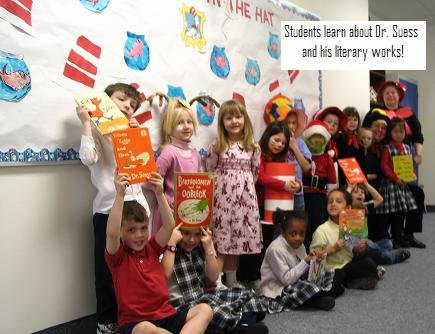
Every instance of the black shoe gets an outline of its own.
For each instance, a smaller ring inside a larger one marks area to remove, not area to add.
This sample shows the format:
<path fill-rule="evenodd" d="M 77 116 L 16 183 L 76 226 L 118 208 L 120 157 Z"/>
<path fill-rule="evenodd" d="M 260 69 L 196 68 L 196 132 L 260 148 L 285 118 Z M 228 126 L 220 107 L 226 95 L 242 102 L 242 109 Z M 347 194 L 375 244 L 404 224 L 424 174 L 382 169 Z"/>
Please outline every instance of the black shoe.
<path fill-rule="evenodd" d="M 410 241 L 404 238 L 399 238 L 401 239 L 393 240 L 393 249 L 404 248 L 409 248 L 411 245 Z"/>
<path fill-rule="evenodd" d="M 406 250 L 400 249 L 395 252 L 396 256 L 396 263 L 400 263 L 410 258 L 411 254 L 408 250 Z"/>
<path fill-rule="evenodd" d="M 259 322 L 263 321 L 264 320 L 266 316 L 266 312 L 260 311 L 261 312 L 257 312 L 256 315 L 256 321 Z"/>
<path fill-rule="evenodd" d="M 354 289 L 370 290 L 375 288 L 377 284 L 378 280 L 377 278 L 373 277 L 363 277 L 361 278 L 357 278 L 350 280 L 348 280 L 346 284 L 347 288 Z"/>
<path fill-rule="evenodd" d="M 406 236 L 406 240 L 409 242 L 410 246 L 410 247 L 419 248 L 421 249 L 426 248 L 426 245 L 422 242 L 418 240 L 412 235 L 408 236 Z"/>
<path fill-rule="evenodd" d="M 255 325 L 251 325 L 245 326 L 244 325 L 238 326 L 233 330 L 226 332 L 229 334 L 268 334 L 269 332 L 268 327 L 264 324 L 253 324 Z"/>
<path fill-rule="evenodd" d="M 318 309 L 327 311 L 331 309 L 335 306 L 335 301 L 333 297 L 329 296 L 319 296 L 321 297 L 316 297 L 312 299 L 307 301 L 305 304 L 307 306 Z"/>

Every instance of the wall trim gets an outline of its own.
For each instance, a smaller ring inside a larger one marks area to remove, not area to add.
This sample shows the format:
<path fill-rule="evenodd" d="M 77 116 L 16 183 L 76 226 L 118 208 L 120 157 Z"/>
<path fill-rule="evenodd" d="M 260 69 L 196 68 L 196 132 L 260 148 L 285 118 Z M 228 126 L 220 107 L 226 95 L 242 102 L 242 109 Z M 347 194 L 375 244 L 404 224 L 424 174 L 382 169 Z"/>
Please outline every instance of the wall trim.
<path fill-rule="evenodd" d="M 33 334 L 77 334 L 92 333 L 96 333 L 96 313 L 91 315 L 87 316 L 77 319 L 61 324 L 53 326 L 43 330 L 32 333 Z"/>

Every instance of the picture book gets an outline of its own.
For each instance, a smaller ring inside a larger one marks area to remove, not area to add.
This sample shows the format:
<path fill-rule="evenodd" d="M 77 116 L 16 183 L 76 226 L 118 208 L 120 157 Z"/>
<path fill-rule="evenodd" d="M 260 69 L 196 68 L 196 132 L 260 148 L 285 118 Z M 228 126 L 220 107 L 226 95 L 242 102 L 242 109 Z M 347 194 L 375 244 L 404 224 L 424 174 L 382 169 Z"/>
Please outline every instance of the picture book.
<path fill-rule="evenodd" d="M 182 223 L 182 227 L 189 227 L 193 228 L 209 226 L 211 222 L 214 196 L 214 173 L 185 173 L 179 172 L 175 174 L 175 221 L 176 225 Z"/>
<path fill-rule="evenodd" d="M 338 163 L 346 177 L 348 184 L 366 183 L 367 181 L 365 176 L 356 159 L 354 158 L 347 158 L 345 159 L 338 159 Z"/>
<path fill-rule="evenodd" d="M 129 128 L 129 121 L 112 100 L 106 93 L 102 92 L 100 93 L 96 93 L 85 96 L 76 97 L 75 100 L 78 105 L 82 105 L 88 108 L 93 123 L 99 132 L 103 135 L 110 133 L 114 131 L 121 130 Z"/>
<path fill-rule="evenodd" d="M 310 262 L 310 266 L 309 268 L 307 281 L 312 282 L 317 285 L 321 285 L 321 283 L 325 274 L 325 263 L 324 265 L 325 260 L 320 261 L 316 259 L 312 259 Z"/>
<path fill-rule="evenodd" d="M 130 177 L 130 184 L 146 182 L 150 176 L 150 173 L 157 171 L 157 166 L 155 161 L 148 129 L 146 128 L 128 128 L 128 129 L 112 132 L 112 136 L 115 158 L 119 173 L 127 173 Z"/>
<path fill-rule="evenodd" d="M 365 237 L 366 226 L 365 211 L 364 209 L 345 209 L 340 213 L 339 218 L 339 239 L 343 239 L 347 247 L 352 248 L 357 245 L 359 241 Z"/>
<path fill-rule="evenodd" d="M 393 165 L 394 172 L 405 182 L 412 182 L 416 180 L 416 176 L 414 172 L 413 161 L 412 156 L 410 155 L 397 155 L 399 156 L 394 156 L 392 157 Z"/>

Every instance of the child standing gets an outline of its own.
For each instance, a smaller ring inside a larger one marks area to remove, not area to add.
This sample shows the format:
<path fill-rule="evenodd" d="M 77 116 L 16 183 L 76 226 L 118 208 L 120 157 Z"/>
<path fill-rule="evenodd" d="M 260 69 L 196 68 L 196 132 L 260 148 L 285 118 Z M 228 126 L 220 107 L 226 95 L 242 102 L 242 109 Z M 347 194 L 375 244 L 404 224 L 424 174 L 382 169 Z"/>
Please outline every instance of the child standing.
<path fill-rule="evenodd" d="M 166 198 L 171 208 L 173 208 L 174 198 L 174 181 L 176 172 L 200 172 L 201 168 L 201 159 L 199 154 L 196 149 L 190 147 L 191 137 L 196 133 L 197 123 L 196 119 L 190 105 L 184 100 L 173 98 L 169 100 L 162 124 L 162 149 L 157 161 L 157 165 L 160 173 L 164 179 L 164 189 Z M 159 207 L 156 206 L 153 213 L 152 227 L 152 231 L 151 235 L 154 235 L 162 225 Z"/>
<path fill-rule="evenodd" d="M 159 261 L 159 256 L 163 253 L 170 238 L 174 227 L 174 217 L 163 192 L 163 178 L 157 173 L 152 173 L 149 182 L 152 186 L 161 210 L 163 225 L 156 234 L 148 241 L 148 216 L 143 207 L 135 201 L 124 201 L 126 188 L 129 184 L 128 174 L 120 174 L 115 176 L 116 196 L 108 218 L 106 250 L 104 254 L 113 278 L 118 305 L 118 321 L 120 334 L 127 334 L 168 333 L 204 333 L 213 315 L 211 308 L 205 304 L 200 304 L 188 310 L 176 311 L 169 303 L 169 295 L 163 269 Z"/>
<path fill-rule="evenodd" d="M 219 255 L 224 262 L 224 268 L 227 286 L 231 287 L 236 284 L 236 272 L 238 265 L 238 256 L 242 254 L 251 254 L 260 253 L 262 246 L 262 237 L 259 218 L 258 205 L 255 189 L 255 183 L 257 179 L 260 160 L 260 148 L 254 142 L 252 125 L 244 105 L 237 100 L 230 100 L 223 103 L 220 108 L 218 118 L 218 135 L 216 140 L 209 148 L 206 163 L 207 170 L 216 172 L 216 192 L 213 215 L 215 244 Z"/>
<path fill-rule="evenodd" d="M 304 241 L 307 224 L 307 214 L 303 211 L 288 211 L 277 209 L 273 216 L 274 221 L 280 228 L 281 234 L 271 243 L 266 252 L 263 263 L 261 267 L 261 288 L 263 295 L 270 298 L 274 298 L 278 304 L 282 304 L 283 310 L 290 309 L 294 309 L 302 305 L 309 306 L 325 310 L 331 310 L 336 303 L 332 297 L 324 295 L 324 291 L 331 290 L 333 275 L 333 271 L 327 271 L 324 276 L 319 285 L 306 280 L 307 273 L 312 259 L 320 261 L 324 259 L 321 252 L 314 251 L 307 255 L 304 245 Z"/>
<path fill-rule="evenodd" d="M 318 227 L 313 235 L 313 239 L 310 245 L 310 251 L 323 250 L 326 254 L 325 268 L 334 270 L 337 277 L 337 272 L 344 273 L 344 282 L 348 288 L 368 289 L 372 289 L 377 285 L 378 277 L 377 263 L 365 253 L 357 257 L 353 255 L 353 252 L 363 253 L 366 244 L 362 242 L 351 250 L 345 246 L 345 241 L 339 238 L 339 214 L 345 209 L 350 207 L 352 203 L 352 196 L 345 190 L 339 189 L 335 189 L 328 194 L 327 201 L 327 210 L 329 218 L 326 222 Z"/>
<path fill-rule="evenodd" d="M 91 118 L 88 110 L 83 106 L 77 106 L 76 111 L 82 125 L 82 134 L 79 155 L 82 163 L 89 167 L 92 183 L 97 190 L 97 194 L 93 202 L 94 251 L 95 275 L 95 284 L 97 304 L 97 334 L 109 334 L 116 333 L 117 307 L 112 280 L 108 267 L 104 260 L 104 252 L 106 245 L 106 229 L 108 216 L 116 194 L 115 188 L 112 181 L 116 166 L 111 135 L 101 135 L 91 124 Z M 108 85 L 105 91 L 121 111 L 130 121 L 130 127 L 139 127 L 138 123 L 132 116 L 142 103 L 139 92 L 130 85 L 122 83 Z M 129 199 L 138 201 L 149 213 L 149 208 L 139 184 L 133 184 L 127 188 L 127 195 Z"/>
<path fill-rule="evenodd" d="M 381 158 L 381 168 L 386 178 L 382 179 L 379 192 L 384 197 L 384 203 L 377 209 L 377 213 L 385 215 L 387 220 L 386 228 L 391 227 L 391 232 L 394 248 L 405 247 L 409 247 L 409 241 L 404 239 L 404 223 L 406 212 L 411 210 L 415 210 L 417 206 L 413 195 L 405 181 L 400 178 L 394 171 L 393 164 L 393 157 L 401 155 L 412 155 L 411 149 L 409 145 L 403 143 L 405 136 L 405 120 L 394 116 L 391 120 L 387 130 L 387 134 L 390 140 L 389 144 L 385 145 Z"/>

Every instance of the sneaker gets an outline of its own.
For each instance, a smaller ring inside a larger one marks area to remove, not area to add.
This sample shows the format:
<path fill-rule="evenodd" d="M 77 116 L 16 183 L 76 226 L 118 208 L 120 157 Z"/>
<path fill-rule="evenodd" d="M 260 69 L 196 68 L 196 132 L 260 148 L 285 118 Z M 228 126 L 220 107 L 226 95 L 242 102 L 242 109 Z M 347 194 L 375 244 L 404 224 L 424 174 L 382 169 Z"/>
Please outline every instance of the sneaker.
<path fill-rule="evenodd" d="M 118 328 L 116 323 L 103 324 L 99 323 L 97 325 L 97 329 L 96 333 L 99 334 L 116 334 Z"/>
<path fill-rule="evenodd" d="M 386 272 L 386 271 L 385 267 L 378 265 L 377 268 L 377 275 L 379 280 L 382 280 Z"/>
<path fill-rule="evenodd" d="M 346 284 L 347 288 L 354 289 L 370 290 L 375 288 L 377 284 L 378 280 L 377 278 L 373 277 L 364 277 L 362 278 L 358 278 L 350 280 L 348 280 Z"/>
<path fill-rule="evenodd" d="M 318 309 L 327 311 L 331 309 L 335 306 L 335 301 L 333 297 L 329 296 L 319 296 L 321 297 L 316 297 L 310 300 L 306 303 L 307 306 Z"/>
<path fill-rule="evenodd" d="M 403 262 L 409 258 L 410 258 L 411 254 L 410 251 L 401 249 L 400 250 L 396 250 L 395 253 L 396 259 L 396 263 L 400 263 Z"/>

